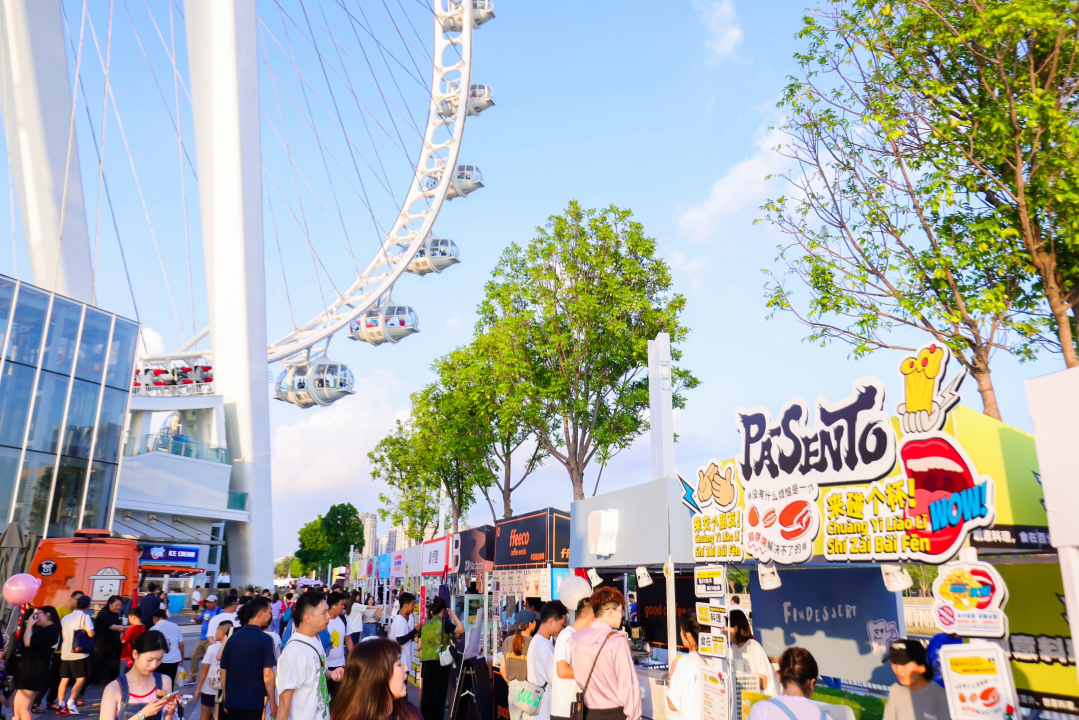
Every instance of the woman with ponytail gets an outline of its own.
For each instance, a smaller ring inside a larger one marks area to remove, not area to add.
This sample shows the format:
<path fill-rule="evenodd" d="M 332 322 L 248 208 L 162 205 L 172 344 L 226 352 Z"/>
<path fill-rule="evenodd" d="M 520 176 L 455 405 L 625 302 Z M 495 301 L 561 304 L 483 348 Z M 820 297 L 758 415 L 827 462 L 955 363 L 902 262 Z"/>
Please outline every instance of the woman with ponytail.
<path fill-rule="evenodd" d="M 779 660 L 779 682 L 781 686 L 781 695 L 768 700 L 755 703 L 750 711 L 749 720 L 827 720 L 827 716 L 821 707 L 811 700 L 819 670 L 816 662 L 809 650 L 799 647 L 791 647 L 784 651 Z"/>

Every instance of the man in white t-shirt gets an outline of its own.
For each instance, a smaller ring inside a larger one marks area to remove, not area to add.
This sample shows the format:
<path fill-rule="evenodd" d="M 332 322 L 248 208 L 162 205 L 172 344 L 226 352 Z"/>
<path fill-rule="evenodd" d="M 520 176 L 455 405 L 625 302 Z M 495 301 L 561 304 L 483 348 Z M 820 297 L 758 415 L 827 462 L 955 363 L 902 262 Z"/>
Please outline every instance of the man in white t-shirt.
<path fill-rule="evenodd" d="M 57 698 L 57 703 L 63 713 L 64 709 L 69 714 L 81 714 L 76 705 L 76 700 L 88 676 L 88 654 L 74 652 L 74 636 L 77 631 L 84 631 L 89 638 L 94 636 L 93 624 L 87 611 L 92 600 L 86 595 L 80 595 L 76 602 L 76 608 L 61 621 L 61 631 L 62 635 L 60 681 Z M 70 698 L 65 707 L 65 699 L 69 682 L 73 684 Z"/>
<path fill-rule="evenodd" d="M 201 586 L 196 586 L 192 592 L 190 598 L 191 608 L 193 616 L 196 614 L 199 612 L 202 599 Z M 192 619 L 192 623 L 196 622 L 194 616 Z"/>
<path fill-rule="evenodd" d="M 576 609 L 575 623 L 564 628 L 557 637 L 554 647 L 555 677 L 552 678 L 550 691 L 551 697 L 550 713 L 553 720 L 569 720 L 571 705 L 580 689 L 575 680 L 572 667 L 572 651 L 569 644 L 569 639 L 576 631 L 590 627 L 594 618 L 590 602 L 590 598 L 586 596 L 579 601 Z"/>
<path fill-rule="evenodd" d="M 326 680 L 341 681 L 345 669 L 328 670 L 326 666 L 326 657 L 321 640 L 316 636 L 327 627 L 329 620 L 328 606 L 320 594 L 308 592 L 301 595 L 293 608 L 293 621 L 296 625 L 278 660 L 276 685 L 278 700 L 278 709 L 275 717 L 279 720 L 324 720 L 329 717 L 330 698 Z"/>
<path fill-rule="evenodd" d="M 196 686 L 199 690 L 201 711 L 200 720 L 212 720 L 217 702 L 218 689 L 210 686 L 210 676 L 216 667 L 218 680 L 220 680 L 220 656 L 230 623 L 219 623 L 212 643 L 203 654 L 198 671 Z"/>
<path fill-rule="evenodd" d="M 533 716 L 536 720 L 551 720 L 551 682 L 556 679 L 553 637 L 557 636 L 564 628 L 567 612 L 565 606 L 558 600 L 546 602 L 541 609 L 539 627 L 526 651 L 527 665 L 527 681 L 543 689 L 542 700 L 537 714 Z"/>
<path fill-rule="evenodd" d="M 167 619 L 166 611 L 162 608 L 153 613 L 153 629 L 161 633 L 168 642 L 169 650 L 164 655 L 161 663 L 157 669 L 157 673 L 170 678 L 175 686 L 177 672 L 183 661 L 185 652 L 182 632 L 176 624 Z"/>
<path fill-rule="evenodd" d="M 239 621 L 237 617 L 238 597 L 231 595 L 225 599 L 220 607 L 222 612 L 209 619 L 207 631 L 207 638 L 216 637 L 216 633 L 217 625 L 227 620 L 231 622 L 235 627 L 239 627 Z"/>
<path fill-rule="evenodd" d="M 416 598 L 411 593 L 403 592 L 398 597 L 400 610 L 392 619 L 389 632 L 389 638 L 397 641 L 401 646 L 401 661 L 407 673 L 413 673 L 412 665 L 414 649 L 414 641 L 420 632 L 415 626 L 415 620 L 413 613 Z"/>
<path fill-rule="evenodd" d="M 347 596 L 340 592 L 331 592 L 328 597 L 328 622 L 327 629 L 330 635 L 331 647 L 327 653 L 326 661 L 327 669 L 331 671 L 344 666 L 346 659 L 346 639 L 348 635 L 347 624 L 343 615 Z M 338 684 L 330 679 L 328 686 L 331 699 L 336 695 Z"/>

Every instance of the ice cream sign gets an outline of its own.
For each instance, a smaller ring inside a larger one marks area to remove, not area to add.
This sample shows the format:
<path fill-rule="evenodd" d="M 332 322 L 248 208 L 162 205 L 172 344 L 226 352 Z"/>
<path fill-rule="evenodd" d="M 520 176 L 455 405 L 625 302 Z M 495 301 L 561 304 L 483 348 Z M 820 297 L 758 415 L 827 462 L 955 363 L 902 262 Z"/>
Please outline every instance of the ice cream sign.
<path fill-rule="evenodd" d="M 995 517 L 993 479 L 979 474 L 962 446 L 942 430 L 950 412 L 960 400 L 958 390 L 965 372 L 948 373 L 952 353 L 945 347 L 931 344 L 902 359 L 899 370 L 905 393 L 895 408 L 896 421 L 888 416 L 884 383 L 875 377 L 855 380 L 850 396 L 835 403 L 818 397 L 811 412 L 804 398 L 792 398 L 774 419 L 766 407 L 739 408 L 734 416 L 741 441 L 739 457 L 729 464 L 715 462 L 699 471 L 697 488 L 684 481 L 684 504 L 694 512 L 695 548 L 699 562 L 724 562 L 719 540 L 724 527 L 721 517 L 738 511 L 723 501 L 741 497 L 738 529 L 746 556 L 786 564 L 807 562 L 815 553 L 833 561 L 910 560 L 935 564 L 944 563 L 955 554 L 971 531 L 992 525 Z M 719 482 L 715 482 L 715 467 L 724 468 Z M 704 545 L 712 534 L 713 550 Z"/>

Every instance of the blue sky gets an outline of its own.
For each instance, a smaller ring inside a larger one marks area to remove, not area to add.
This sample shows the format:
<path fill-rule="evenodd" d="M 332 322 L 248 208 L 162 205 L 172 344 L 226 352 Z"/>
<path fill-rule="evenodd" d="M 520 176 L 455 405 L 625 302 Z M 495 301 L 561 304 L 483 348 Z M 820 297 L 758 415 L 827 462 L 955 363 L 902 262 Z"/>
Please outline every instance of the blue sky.
<path fill-rule="evenodd" d="M 508 242 L 527 242 L 537 225 L 575 198 L 589 208 L 612 204 L 632 209 L 673 269 L 675 288 L 688 298 L 684 321 L 691 330 L 683 361 L 703 382 L 677 417 L 677 465 L 683 473 L 736 451 L 735 407 L 760 405 L 776 410 L 791 396 L 845 398 L 855 378 L 876 374 L 898 393 L 898 351 L 852 361 L 844 345 L 821 348 L 802 341 L 806 331 L 789 316 L 766 320 L 762 269 L 773 267 L 780 236 L 766 225 L 753 225 L 762 201 L 783 192 L 780 181 L 764 182 L 764 175 L 782 170 L 767 129 L 778 121 L 775 104 L 788 73 L 806 0 L 751 3 L 741 0 L 673 0 L 667 3 L 561 2 L 529 3 L 501 0 L 496 19 L 476 32 L 473 81 L 492 85 L 497 105 L 468 123 L 460 160 L 481 166 L 487 187 L 444 208 L 435 233 L 458 241 L 464 263 L 436 276 L 403 278 L 393 296 L 415 307 L 423 332 L 396 345 L 376 347 L 337 338 L 329 354 L 349 364 L 357 376 L 357 394 L 327 409 L 303 411 L 276 401 L 270 405 L 274 448 L 274 554 L 293 551 L 298 527 L 336 502 L 351 501 L 363 510 L 376 510 L 379 487 L 370 480 L 366 454 L 408 408 L 408 395 L 431 380 L 430 361 L 469 340 L 485 280 Z M 186 170 L 187 236 L 176 137 L 164 106 L 175 106 L 171 64 L 147 12 L 147 4 L 169 44 L 169 7 L 164 0 L 126 2 L 166 99 L 159 97 L 121 1 L 116 4 L 112 82 L 185 337 L 192 334 L 186 247 L 191 246 L 195 326 L 206 324 L 195 180 Z M 114 116 L 109 122 L 105 165 L 142 320 L 171 348 L 182 341 Z M 317 312 L 320 301 L 304 238 L 275 193 L 271 195 L 295 309 L 303 317 Z M 1054 356 L 1024 366 L 1001 354 L 992 365 L 1004 420 L 1029 431 L 1030 425 L 1022 380 L 1064 368 Z M 572 489 L 563 469 L 551 461 L 514 495 L 518 511 L 551 505 L 568 509 Z M 107 213 L 101 241 L 101 305 L 128 315 L 134 314 Z M 336 215 L 314 143 L 282 92 L 279 97 L 293 146 L 329 215 Z M 647 435 L 604 470 L 601 492 L 649 480 Z M 96 160 L 80 98 L 77 122 L 91 236 L 95 221 Z M 342 211 L 357 256 L 374 245 L 367 211 L 338 186 Z M 321 255 L 345 278 L 349 262 L 309 196 L 306 207 Z M 95 55 L 86 55 L 83 72 L 95 127 L 100 127 L 102 74 Z M 263 152 L 279 184 L 290 184 L 287 160 L 264 119 Z M 272 284 L 267 285 L 270 335 L 288 329 L 288 315 Z M 284 43 L 276 4 L 259 0 L 268 31 Z M 178 68 L 187 79 L 182 21 L 174 6 Z M 193 157 L 190 106 L 180 89 L 180 121 Z M 262 106 L 278 125 L 277 106 L 264 68 Z M 92 20 L 103 44 L 108 6 L 92 2 Z M 280 77 L 290 72 L 267 34 L 270 60 Z M 490 522 L 491 514 L 482 498 L 469 515 L 474 523 Z M 77 40 L 80 4 L 67 0 L 66 10 Z M 270 215 L 266 215 L 267 260 L 276 261 Z M 13 273 L 11 252 L 0 252 L 0 273 Z M 970 383 L 963 401 L 980 411 L 980 402 Z M 5 203 L 0 203 L 0 228 L 10 226 Z M 339 143 L 333 159 L 345 165 L 348 154 Z M 332 121 L 316 112 L 328 138 Z M 19 275 L 30 277 L 22 248 Z M 287 12 L 298 13 L 295 0 L 281 1 Z M 305 71 L 319 69 L 308 54 Z M 363 0 L 372 12 L 382 0 Z M 331 16 L 336 0 L 322 0 Z M 407 176 L 400 164 L 390 177 Z M 588 473 L 589 492 L 598 468 Z M 306 0 L 314 14 L 319 0 Z"/>

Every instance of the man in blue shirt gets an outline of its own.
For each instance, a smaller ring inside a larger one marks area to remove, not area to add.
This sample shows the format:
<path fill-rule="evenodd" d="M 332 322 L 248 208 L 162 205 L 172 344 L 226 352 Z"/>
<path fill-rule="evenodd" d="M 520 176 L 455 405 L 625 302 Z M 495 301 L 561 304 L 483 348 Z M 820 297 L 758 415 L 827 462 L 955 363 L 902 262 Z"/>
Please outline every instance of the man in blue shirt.
<path fill-rule="evenodd" d="M 139 602 L 140 614 L 140 618 L 143 624 L 149 628 L 153 626 L 153 616 L 156 611 L 162 607 L 162 603 L 161 598 L 156 595 L 157 587 L 156 583 L 150 583 L 148 586 L 148 592 L 142 596 Z"/>
<path fill-rule="evenodd" d="M 275 681 L 274 670 L 276 659 L 272 640 L 265 631 L 272 618 L 270 604 L 264 597 L 253 598 L 243 609 L 240 615 L 242 627 L 234 632 L 225 644 L 220 658 L 223 710 L 227 720 L 261 720 L 269 697 L 269 714 L 272 718 L 276 713 Z"/>

